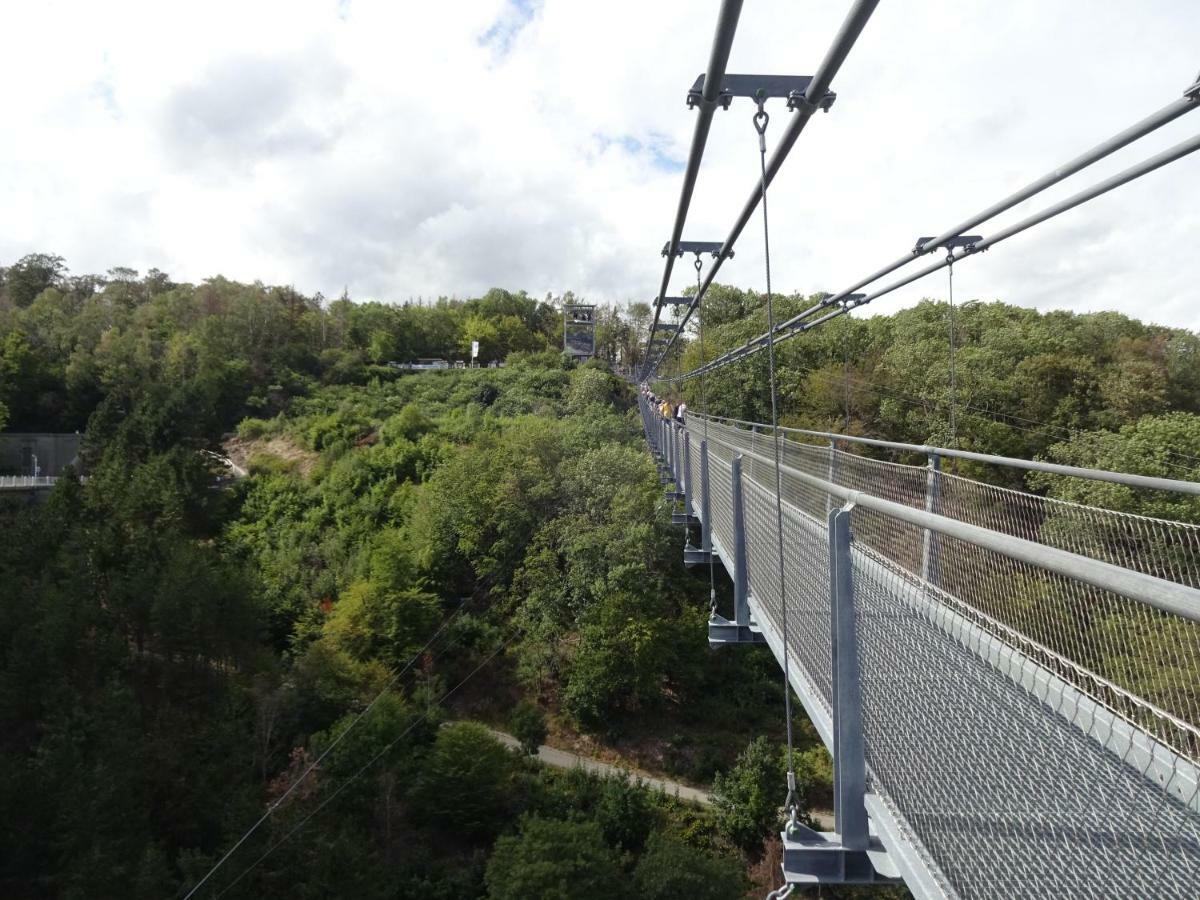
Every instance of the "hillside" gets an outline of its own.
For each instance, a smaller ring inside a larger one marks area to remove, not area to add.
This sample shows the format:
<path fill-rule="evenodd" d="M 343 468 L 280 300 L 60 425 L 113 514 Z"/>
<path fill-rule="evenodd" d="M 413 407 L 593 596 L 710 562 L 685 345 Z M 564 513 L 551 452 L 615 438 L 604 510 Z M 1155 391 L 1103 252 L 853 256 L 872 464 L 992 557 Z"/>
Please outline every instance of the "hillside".
<path fill-rule="evenodd" d="M 6 270 L 0 293 L 0 413 L 10 431 L 84 429 L 87 483 L 64 477 L 43 505 L 6 501 L 0 508 L 0 804 L 24 814 L 3 819 L 0 885 L 9 897 L 164 897 L 184 894 L 274 802 L 280 805 L 197 896 L 548 897 L 546 883 L 570 883 L 575 897 L 742 897 L 772 864 L 762 856 L 782 799 L 783 696 L 775 660 L 761 647 L 714 653 L 707 648 L 708 572 L 686 572 L 653 464 L 642 447 L 631 387 L 598 362 L 574 368 L 554 348 L 559 334 L 553 306 L 505 291 L 427 306 L 326 302 L 285 289 L 217 280 L 175 285 L 163 274 L 83 280 L 27 259 Z M 1109 315 L 1040 314 L 994 302 L 961 310 L 962 412 L 954 439 L 966 447 L 1194 478 L 1200 449 L 1197 337 Z M 787 422 L 856 432 L 917 442 L 947 440 L 939 306 L 929 303 L 890 317 L 849 321 L 788 345 L 781 355 Z M 717 790 L 715 809 L 692 807 L 628 781 L 553 771 L 504 748 L 477 722 L 507 729 L 533 746 L 543 739 Z M 759 361 L 728 369 L 705 385 L 710 409 L 743 418 L 762 417 Z M 733 346 L 755 330 L 758 297 L 723 287 L 729 311 L 713 310 L 712 348 Z M 474 339 L 505 367 L 407 374 L 381 364 L 393 359 L 461 355 Z M 800 722 L 802 790 L 810 810 L 828 803 L 828 756 Z M 1153 499 L 1112 491 L 1075 499 L 1198 521 L 1191 505 L 1156 510 Z M 646 323 L 612 309 L 603 352 L 615 359 Z M 216 488 L 213 459 L 200 450 L 228 451 L 250 474 Z M 683 365 L 709 354 L 691 341 Z M 699 384 L 690 382 L 689 406 L 700 410 Z M 853 371 L 842 360 L 847 341 L 855 347 Z M 1054 493 L 1067 489 L 1049 479 L 1033 486 Z"/>

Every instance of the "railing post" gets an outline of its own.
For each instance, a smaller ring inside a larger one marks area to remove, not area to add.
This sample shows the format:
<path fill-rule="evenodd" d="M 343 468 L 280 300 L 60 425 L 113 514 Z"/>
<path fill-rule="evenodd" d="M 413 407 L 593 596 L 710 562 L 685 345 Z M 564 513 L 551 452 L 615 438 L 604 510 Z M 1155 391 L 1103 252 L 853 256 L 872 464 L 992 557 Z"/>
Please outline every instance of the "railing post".
<path fill-rule="evenodd" d="M 841 836 L 841 846 L 847 850 L 866 850 L 869 842 L 868 819 L 864 801 L 866 786 L 861 687 L 853 590 L 853 571 L 851 555 L 851 512 L 844 507 L 829 512 L 829 553 L 830 557 L 833 705 L 834 809 L 837 834 Z"/>
<path fill-rule="evenodd" d="M 700 467 L 701 491 L 700 506 L 701 528 L 701 548 L 704 553 L 712 554 L 711 535 L 710 493 L 708 444 L 706 440 L 701 440 L 700 447 Z"/>
<path fill-rule="evenodd" d="M 748 598 L 748 570 L 742 475 L 742 455 L 734 455 L 731 465 L 731 491 L 734 549 L 734 623 L 739 626 L 750 626 L 750 612 Z"/>
<path fill-rule="evenodd" d="M 938 536 L 929 529 L 925 529 L 923 539 L 921 575 L 926 582 L 936 586 L 939 578 L 938 565 Z M 925 511 L 939 515 L 941 511 L 940 492 L 940 456 L 935 452 L 930 452 L 928 462 Z"/>
<path fill-rule="evenodd" d="M 664 418 L 668 436 L 668 442 L 670 450 L 669 455 L 669 473 L 673 481 L 676 476 L 676 463 L 677 455 L 676 432 L 672 421 L 668 418 Z"/>
<path fill-rule="evenodd" d="M 836 439 L 831 438 L 830 442 L 828 470 L 828 476 L 827 480 L 832 484 L 836 484 L 836 453 L 838 448 Z M 835 507 L 833 494 L 827 493 L 826 515 Z"/>
<path fill-rule="evenodd" d="M 694 493 L 690 480 L 690 434 L 681 427 L 683 438 L 683 446 L 680 482 L 677 487 L 683 495 L 683 507 L 685 515 L 690 515 L 690 508 L 689 501 Z"/>
<path fill-rule="evenodd" d="M 676 479 L 676 492 L 683 492 L 683 428 L 678 427 L 680 423 L 671 419 L 671 427 L 674 432 L 674 440 L 676 440 L 676 466 L 674 466 L 674 479 Z"/>

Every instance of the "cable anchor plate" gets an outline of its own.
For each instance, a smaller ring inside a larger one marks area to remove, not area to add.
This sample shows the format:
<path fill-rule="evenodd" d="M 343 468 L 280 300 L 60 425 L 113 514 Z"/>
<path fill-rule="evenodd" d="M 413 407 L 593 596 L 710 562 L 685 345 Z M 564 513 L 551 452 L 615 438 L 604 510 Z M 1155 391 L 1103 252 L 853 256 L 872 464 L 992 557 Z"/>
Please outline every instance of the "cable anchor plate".
<path fill-rule="evenodd" d="M 722 81 L 722 88 L 715 101 L 726 111 L 735 97 L 756 98 L 760 93 L 763 98 L 787 98 L 789 111 L 808 103 L 827 112 L 836 100 L 836 94 L 828 90 L 819 101 L 808 100 L 807 91 L 812 81 L 812 76 L 765 75 L 755 74 L 726 74 Z M 703 91 L 706 77 L 703 72 L 697 78 L 687 96 L 688 107 L 693 108 L 704 103 Z"/>

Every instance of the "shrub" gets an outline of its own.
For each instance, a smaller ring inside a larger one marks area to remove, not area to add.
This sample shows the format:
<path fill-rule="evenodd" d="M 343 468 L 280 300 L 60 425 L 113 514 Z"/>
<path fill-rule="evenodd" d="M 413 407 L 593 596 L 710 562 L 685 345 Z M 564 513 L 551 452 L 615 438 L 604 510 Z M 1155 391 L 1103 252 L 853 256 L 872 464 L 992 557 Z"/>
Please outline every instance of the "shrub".
<path fill-rule="evenodd" d="M 510 727 L 514 735 L 520 742 L 522 749 L 529 755 L 536 755 L 541 744 L 545 741 L 548 731 L 544 714 L 536 704 L 527 700 L 522 700 L 514 709 L 510 718 Z"/>

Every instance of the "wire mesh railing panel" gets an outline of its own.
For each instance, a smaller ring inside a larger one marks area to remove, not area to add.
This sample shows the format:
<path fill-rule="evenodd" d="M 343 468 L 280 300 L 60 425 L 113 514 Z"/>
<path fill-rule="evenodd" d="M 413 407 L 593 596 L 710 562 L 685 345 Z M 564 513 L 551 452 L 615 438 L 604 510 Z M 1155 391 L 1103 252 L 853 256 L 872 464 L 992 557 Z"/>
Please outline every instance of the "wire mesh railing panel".
<path fill-rule="evenodd" d="M 1200 625 L 1115 594 L 944 535 L 935 535 L 928 581 L 962 605 L 983 628 L 1000 639 L 1018 646 L 1048 669 L 1183 754 L 1200 760 L 1200 734 L 1195 727 L 1200 721 Z"/>
<path fill-rule="evenodd" d="M 811 685 L 818 699 L 827 710 L 831 708 L 832 689 L 831 672 L 829 570 L 827 533 L 818 523 L 789 504 L 782 507 L 785 539 L 783 550 L 784 586 L 787 592 L 787 629 L 792 666 L 799 669 L 800 677 Z M 784 605 L 781 599 L 774 491 L 748 479 L 744 485 L 744 493 L 750 592 L 769 621 L 769 626 L 780 636 L 784 633 Z"/>
<path fill-rule="evenodd" d="M 727 554 L 733 554 L 734 529 L 732 515 L 732 471 L 730 462 L 710 454 L 709 465 L 710 510 L 712 518 L 712 533 L 723 551 Z M 733 560 L 729 558 L 722 561 L 731 575 L 733 570 Z"/>
<path fill-rule="evenodd" d="M 795 440 L 792 435 L 780 443 L 782 462 L 807 474 L 915 508 L 924 508 L 945 516 L 1118 565 L 1200 589 L 1200 526 L 1092 507 L 992 485 L 942 471 L 931 476 L 927 468 L 874 459 Z M 760 469 L 772 469 L 773 452 L 768 426 L 759 426 L 756 430 L 710 421 L 709 427 L 728 447 L 764 456 L 747 464 L 757 476 Z M 818 515 L 818 510 L 805 508 L 810 515 Z M 936 479 L 930 499 L 931 477 Z M 764 477 L 759 483 L 773 483 Z"/>
<path fill-rule="evenodd" d="M 1030 652 L 1083 691 L 1141 725 L 1170 746 L 1193 757 L 1200 756 L 1200 741 L 1195 730 L 1200 714 L 1200 626 L 1069 579 L 1024 566 L 998 554 L 940 536 L 906 522 L 866 516 L 858 523 L 857 540 L 885 559 L 955 597 L 979 614 L 984 627 L 1004 639 L 1032 641 Z M 878 461 L 786 440 L 780 445 L 785 465 L 854 490 L 1030 540 L 1187 584 L 1197 580 L 1200 530 L 1194 526 L 1092 508 L 987 485 L 943 473 L 934 476 L 925 468 Z M 744 452 L 747 478 L 774 494 L 771 435 L 710 423 L 710 433 L 729 453 Z M 828 508 L 843 501 L 783 470 L 781 481 L 784 501 L 821 523 Z"/>
<path fill-rule="evenodd" d="M 1114 753 L 1099 722 L 1109 721 L 1109 736 L 1124 724 L 1082 693 L 1047 673 L 1043 664 L 981 627 L 971 611 L 858 543 L 852 557 L 866 755 L 872 787 L 912 833 L 913 842 L 960 895 L 971 897 L 1058 896 L 1085 897 L 1194 897 L 1200 873 L 1200 824 L 1195 795 L 1180 797 L 1180 782 L 1163 774 L 1132 752 Z M 853 513 L 856 534 L 875 513 L 859 507 Z"/>
<path fill-rule="evenodd" d="M 1091 507 L 982 483 L 943 472 L 938 475 L 938 511 L 944 515 L 1118 565 L 1160 578 L 1200 588 L 1200 526 Z"/>
<path fill-rule="evenodd" d="M 685 512 L 689 512 L 700 518 L 702 512 L 701 505 L 701 470 L 702 466 L 701 455 L 701 441 L 696 435 L 692 435 L 687 456 L 686 488 L 689 507 Z"/>

